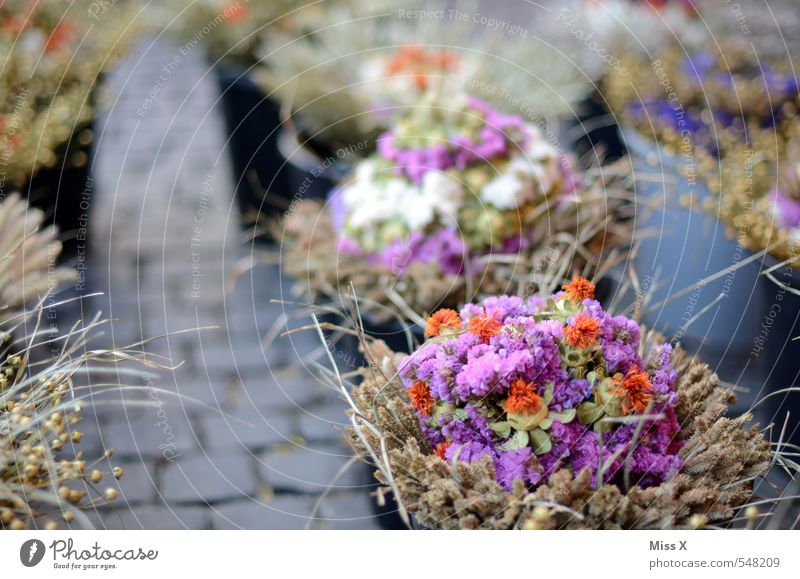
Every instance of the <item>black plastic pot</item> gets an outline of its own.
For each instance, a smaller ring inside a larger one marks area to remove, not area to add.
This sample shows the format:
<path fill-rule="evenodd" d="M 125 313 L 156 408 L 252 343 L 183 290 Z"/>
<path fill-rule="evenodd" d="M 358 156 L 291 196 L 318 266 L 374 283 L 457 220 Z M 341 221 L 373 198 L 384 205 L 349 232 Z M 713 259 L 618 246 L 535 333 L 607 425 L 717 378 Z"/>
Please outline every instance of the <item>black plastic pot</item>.
<path fill-rule="evenodd" d="M 630 153 L 636 180 L 636 234 L 642 238 L 634 263 L 642 288 L 639 303 L 645 293 L 650 301 L 650 309 L 643 307 L 642 321 L 648 326 L 661 331 L 707 362 L 725 381 L 751 388 L 751 392 L 739 394 L 736 409 L 749 408 L 758 392 L 756 386 L 762 382 L 762 360 L 754 349 L 754 341 L 760 333 L 763 303 L 759 296 L 761 260 L 746 262 L 753 254 L 727 236 L 725 226 L 717 219 L 701 210 L 702 201 L 712 196 L 700 177 L 689 179 L 682 172 L 684 160 L 661 151 L 656 144 L 633 131 L 623 129 L 620 134 Z M 691 198 L 691 209 L 678 203 L 681 197 Z M 721 271 L 720 276 L 701 285 L 696 284 Z"/>
<path fill-rule="evenodd" d="M 282 126 L 279 105 L 266 96 L 262 88 L 251 79 L 246 68 L 226 63 L 216 67 L 227 128 L 238 201 L 243 215 L 254 218 L 260 214 L 277 217 L 289 210 L 293 201 L 311 198 L 324 198 L 346 171 L 337 153 L 330 153 L 292 128 Z"/>
<path fill-rule="evenodd" d="M 289 204 L 291 187 L 285 162 L 278 150 L 277 142 L 281 124 L 278 105 L 266 97 L 261 87 L 252 80 L 244 67 L 224 63 L 215 67 L 221 94 L 221 98 L 228 135 L 228 142 L 234 175 L 236 196 L 241 210 L 246 219 L 257 214 L 276 215 L 285 211 Z"/>
<path fill-rule="evenodd" d="M 414 324 L 403 324 L 395 319 L 387 322 L 379 323 L 374 322 L 368 315 L 362 315 L 362 323 L 364 334 L 384 341 L 391 350 L 402 353 L 412 353 L 424 340 L 423 330 Z M 368 364 L 365 356 L 358 348 L 358 339 L 353 336 L 345 336 L 340 343 L 343 353 L 344 362 L 347 367 L 347 372 Z"/>
<path fill-rule="evenodd" d="M 575 135 L 574 149 L 580 154 L 600 148 L 604 151 L 604 161 L 611 161 L 621 158 L 627 152 L 620 136 L 619 128 L 613 116 L 608 111 L 601 94 L 597 91 L 581 102 L 578 108 L 578 117 L 570 123 L 569 132 Z"/>
<path fill-rule="evenodd" d="M 51 167 L 43 167 L 20 189 L 30 204 L 43 210 L 46 216 L 45 225 L 55 224 L 59 229 L 63 247 L 58 263 L 68 263 L 76 259 L 79 245 L 85 249 L 86 243 L 78 238 L 85 233 L 92 194 L 92 183 L 90 179 L 92 127 L 89 123 L 76 129 L 71 139 L 57 151 L 58 161 Z"/>
<path fill-rule="evenodd" d="M 767 268 L 778 283 L 762 275 L 760 286 L 764 313 L 760 321 L 761 331 L 757 345 L 759 353 L 765 360 L 765 381 L 771 393 L 800 384 L 800 340 L 793 339 L 800 336 L 800 295 L 793 292 L 800 292 L 800 271 L 788 265 L 779 265 L 775 258 L 769 257 L 767 263 Z M 772 439 L 776 441 L 788 413 L 789 419 L 784 440 L 800 446 L 800 392 L 790 392 L 785 394 L 774 394 L 767 399 L 765 404 L 769 414 L 768 419 L 775 423 L 777 428 Z"/>

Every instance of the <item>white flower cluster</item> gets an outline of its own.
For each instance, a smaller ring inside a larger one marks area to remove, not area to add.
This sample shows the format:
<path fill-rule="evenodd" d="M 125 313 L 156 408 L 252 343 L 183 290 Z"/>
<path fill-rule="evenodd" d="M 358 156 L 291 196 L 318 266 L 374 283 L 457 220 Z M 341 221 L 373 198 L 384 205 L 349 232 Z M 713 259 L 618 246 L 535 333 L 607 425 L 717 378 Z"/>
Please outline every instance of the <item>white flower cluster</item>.
<path fill-rule="evenodd" d="M 348 227 L 363 229 L 389 222 L 394 222 L 404 226 L 411 231 L 421 230 L 432 223 L 438 217 L 442 219 L 455 219 L 464 197 L 464 186 L 447 172 L 433 171 L 426 172 L 420 186 L 416 186 L 407 179 L 393 174 L 393 168 L 375 159 L 366 159 L 358 164 L 354 179 L 343 191 L 344 203 L 348 211 Z"/>
<path fill-rule="evenodd" d="M 562 174 L 558 150 L 544 139 L 538 129 L 530 126 L 528 144 L 524 151 L 515 152 L 507 159 L 497 159 L 471 166 L 463 171 L 449 170 L 428 170 L 418 186 L 404 176 L 396 174 L 392 165 L 379 158 L 373 157 L 360 162 L 356 168 L 353 180 L 342 189 L 343 202 L 347 212 L 347 228 L 366 232 L 391 223 L 403 232 L 420 231 L 435 223 L 454 226 L 459 225 L 459 212 L 465 204 L 488 206 L 500 211 L 513 211 L 552 193 L 562 182 Z M 482 173 L 479 179 L 475 179 L 476 172 Z M 475 182 L 483 184 L 476 188 Z"/>

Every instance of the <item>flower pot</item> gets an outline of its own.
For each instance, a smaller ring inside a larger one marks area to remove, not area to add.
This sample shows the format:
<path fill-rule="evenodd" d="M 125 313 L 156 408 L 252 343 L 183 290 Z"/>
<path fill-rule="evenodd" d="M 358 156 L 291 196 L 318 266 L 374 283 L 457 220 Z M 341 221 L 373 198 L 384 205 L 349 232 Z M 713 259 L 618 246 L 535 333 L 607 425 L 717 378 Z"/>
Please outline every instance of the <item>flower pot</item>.
<path fill-rule="evenodd" d="M 575 119 L 569 123 L 568 133 L 575 135 L 573 147 L 577 152 L 592 151 L 599 147 L 604 152 L 603 160 L 612 161 L 621 158 L 625 153 L 625 147 L 620 137 L 619 128 L 613 115 L 609 111 L 600 92 L 595 92 L 581 102 Z"/>
<path fill-rule="evenodd" d="M 385 322 L 374 322 L 368 314 L 362 314 L 362 324 L 365 335 L 384 341 L 392 351 L 410 353 L 416 349 L 424 340 L 423 330 L 416 325 L 406 322 L 402 323 L 395 319 Z M 369 364 L 364 355 L 358 348 L 358 341 L 356 337 L 347 335 L 339 342 L 343 353 L 339 360 L 340 366 L 344 365 L 347 372 Z M 411 337 L 411 343 L 409 343 L 409 333 Z"/>
<path fill-rule="evenodd" d="M 682 343 L 689 351 L 699 354 L 723 380 L 733 383 L 759 383 L 761 361 L 754 348 L 754 340 L 759 336 L 763 305 L 758 296 L 759 276 L 762 260 L 747 261 L 753 254 L 726 235 L 726 226 L 713 216 L 701 211 L 702 202 L 712 195 L 701 179 L 689 179 L 682 171 L 691 168 L 691 160 L 667 154 L 651 141 L 634 131 L 622 128 L 621 135 L 631 157 L 636 179 L 636 235 L 641 241 L 633 262 L 641 285 L 636 307 L 641 309 L 643 323 Z M 749 407 L 756 392 L 740 394 L 737 407 Z M 712 281 L 698 285 L 702 280 L 721 272 L 725 272 Z M 681 197 L 690 199 L 690 207 L 685 207 L 678 202 Z M 650 302 L 643 306 L 645 296 Z"/>
<path fill-rule="evenodd" d="M 344 178 L 350 168 L 349 163 L 342 161 L 343 157 L 334 152 L 327 151 L 322 147 L 306 137 L 302 132 L 290 127 L 282 127 L 278 139 L 278 148 L 282 157 L 285 161 L 285 169 L 288 187 L 287 191 L 289 200 L 314 199 L 324 199 L 340 180 Z"/>
<path fill-rule="evenodd" d="M 764 358 L 765 385 L 768 390 L 763 395 L 800 384 L 800 340 L 794 340 L 800 333 L 800 296 L 792 291 L 800 292 L 800 271 L 788 265 L 779 265 L 777 259 L 769 257 L 765 266 L 781 285 L 777 284 L 766 276 L 762 276 L 760 282 L 761 297 L 763 304 L 763 314 L 759 321 L 761 325 L 760 332 L 756 345 L 760 356 Z M 800 416 L 800 392 L 790 392 L 785 394 L 776 394 L 768 398 L 765 403 L 769 420 L 774 422 L 777 430 L 772 437 L 776 442 L 788 412 L 789 420 L 784 440 L 796 444 L 800 444 L 800 428 L 798 420 Z"/>
<path fill-rule="evenodd" d="M 92 193 L 92 182 L 90 176 L 90 170 L 92 154 L 92 123 L 77 127 L 71 139 L 60 148 L 58 161 L 52 166 L 39 169 L 20 190 L 31 205 L 42 209 L 48 217 L 46 225 L 54 224 L 58 227 L 63 244 L 62 252 L 59 257 L 59 263 L 73 262 L 81 251 L 84 258 L 87 247 L 85 236 Z"/>
<path fill-rule="evenodd" d="M 279 106 L 265 95 L 263 91 L 247 74 L 247 69 L 226 62 L 215 67 L 220 88 L 223 111 L 228 132 L 228 140 L 234 174 L 236 194 L 241 211 L 246 218 L 255 212 L 270 215 L 278 215 L 288 206 L 291 189 L 286 166 L 277 148 L 280 123 Z"/>

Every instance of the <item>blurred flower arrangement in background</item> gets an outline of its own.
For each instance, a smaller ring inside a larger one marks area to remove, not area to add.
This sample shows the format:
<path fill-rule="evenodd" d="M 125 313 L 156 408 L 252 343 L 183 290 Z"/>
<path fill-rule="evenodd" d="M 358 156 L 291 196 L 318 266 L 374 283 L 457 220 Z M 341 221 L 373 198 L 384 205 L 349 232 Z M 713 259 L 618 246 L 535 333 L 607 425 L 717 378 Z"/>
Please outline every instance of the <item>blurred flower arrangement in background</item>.
<path fill-rule="evenodd" d="M 264 36 L 280 29 L 291 30 L 298 34 L 323 22 L 327 4 L 350 0 L 327 0 L 323 2 L 299 2 L 295 0 L 172 0 L 154 8 L 158 16 L 151 16 L 154 26 L 160 31 L 164 28 L 175 34 L 179 42 L 191 47 L 201 44 L 212 62 L 222 60 L 244 66 L 250 66 L 258 61 L 258 55 Z"/>
<path fill-rule="evenodd" d="M 0 5 L 0 52 L 6 55 L 0 75 L 0 182 L 21 185 L 41 167 L 53 167 L 60 159 L 60 147 L 86 126 L 93 116 L 97 100 L 94 93 L 99 78 L 130 46 L 137 28 L 131 16 L 132 6 L 123 3 L 104 14 L 100 23 L 89 17 L 89 0 L 34 2 L 23 0 L 7 0 Z M 66 159 L 65 166 L 86 164 L 87 160 L 82 153 L 74 158 Z M 92 138 L 90 131 L 78 137 L 85 141 Z"/>
<path fill-rule="evenodd" d="M 303 29 L 274 29 L 264 36 L 257 76 L 271 96 L 288 104 L 301 133 L 332 150 L 372 140 L 409 106 L 415 106 L 424 93 L 435 87 L 456 94 L 469 91 L 500 110 L 529 116 L 538 115 L 550 121 L 571 113 L 591 89 L 591 81 L 580 69 L 574 58 L 578 50 L 549 33 L 543 19 L 536 19 L 499 32 L 477 26 L 471 20 L 452 16 L 447 4 L 413 1 L 382 0 L 369 6 L 343 2 L 326 2 L 326 17 L 320 24 Z M 478 14 L 476 4 L 460 4 L 458 14 Z"/>
<path fill-rule="evenodd" d="M 698 179 L 708 186 L 713 195 L 699 200 L 705 210 L 718 217 L 741 238 L 743 244 L 754 251 L 769 249 L 780 259 L 797 258 L 796 244 L 800 241 L 800 191 L 797 170 L 798 154 L 797 113 L 800 95 L 796 76 L 786 59 L 771 59 L 754 52 L 750 45 L 733 41 L 687 55 L 678 47 L 664 51 L 654 63 L 633 57 L 624 61 L 629 73 L 624 75 L 611 71 L 608 80 L 608 98 L 624 125 L 659 143 L 665 152 L 681 159 L 681 170 L 687 179 Z M 685 194 L 682 203 L 693 202 Z"/>
<path fill-rule="evenodd" d="M 556 288 L 565 275 L 597 273 L 601 259 L 628 236 L 627 224 L 618 221 L 628 194 L 626 163 L 582 171 L 573 158 L 548 139 L 544 131 L 517 116 L 501 114 L 480 99 L 463 94 L 442 99 L 435 90 L 423 98 L 378 139 L 378 151 L 355 165 L 352 178 L 330 192 L 327 208 L 315 201 L 296 202 L 275 234 L 281 238 L 284 270 L 301 280 L 300 287 L 335 299 L 341 289 L 351 284 L 373 303 L 398 307 L 404 312 L 428 312 L 440 305 L 458 305 L 480 293 L 504 291 L 525 293 Z"/>

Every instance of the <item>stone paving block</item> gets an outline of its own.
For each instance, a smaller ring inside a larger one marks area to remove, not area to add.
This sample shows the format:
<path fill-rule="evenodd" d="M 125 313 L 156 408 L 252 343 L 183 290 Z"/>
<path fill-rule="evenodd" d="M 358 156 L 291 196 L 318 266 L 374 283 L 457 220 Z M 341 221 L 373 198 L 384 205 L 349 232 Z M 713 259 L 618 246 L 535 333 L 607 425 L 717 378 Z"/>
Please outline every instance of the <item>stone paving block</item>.
<path fill-rule="evenodd" d="M 238 499 L 254 495 L 257 489 L 257 484 L 253 462 L 243 449 L 241 452 L 218 452 L 182 458 L 176 462 L 164 465 L 160 470 L 160 487 L 163 498 L 168 502 L 185 501 L 215 501 L 227 499 Z"/>
<path fill-rule="evenodd" d="M 226 410 L 226 415 L 208 413 L 203 416 L 204 425 L 203 430 L 209 434 L 204 447 L 209 450 L 226 450 L 263 448 L 277 444 L 284 444 L 294 440 L 297 433 L 296 418 L 291 408 L 277 406 L 272 408 L 259 409 L 246 402 L 237 409 Z M 237 418 L 246 423 L 238 422 Z"/>
<path fill-rule="evenodd" d="M 215 507 L 212 513 L 212 525 L 214 529 L 263 529 L 286 530 L 302 530 L 311 522 L 313 529 L 317 523 L 311 516 L 317 499 L 313 497 L 307 497 L 287 495 L 283 496 L 279 495 L 265 502 L 249 500 L 232 503 Z"/>
<path fill-rule="evenodd" d="M 323 439 L 341 438 L 341 431 L 350 424 L 346 413 L 348 405 L 342 400 L 330 396 L 325 398 L 323 403 L 316 404 L 303 408 L 299 412 L 299 431 L 301 436 L 308 441 L 313 441 Z"/>
<path fill-rule="evenodd" d="M 101 510 L 91 516 L 95 527 L 99 529 L 116 530 L 201 530 L 210 528 L 210 515 L 207 508 L 200 506 L 173 506 L 162 503 L 157 505 L 136 506 L 132 508 L 125 508 Z"/>
<path fill-rule="evenodd" d="M 367 489 L 354 492 L 332 493 L 324 498 L 320 507 L 320 526 L 325 529 L 348 530 L 370 530 L 378 528 L 372 503 L 376 500 L 370 496 Z"/>
<path fill-rule="evenodd" d="M 97 486 L 102 490 L 110 487 L 117 489 L 120 495 L 115 504 L 140 503 L 146 503 L 154 501 L 158 495 L 157 482 L 153 468 L 145 461 L 122 462 L 114 457 L 109 461 L 105 461 L 95 468 L 107 473 Z M 109 466 L 123 468 L 125 474 L 118 480 L 111 474 Z"/>
<path fill-rule="evenodd" d="M 299 410 L 310 406 L 317 400 L 331 393 L 312 376 L 298 369 L 276 368 L 273 372 L 265 371 L 259 376 L 254 376 L 239 384 L 234 389 L 233 395 L 242 401 L 242 405 L 249 402 L 260 407 L 265 406 L 291 407 Z"/>
<path fill-rule="evenodd" d="M 117 457 L 141 457 L 160 460 L 167 459 L 187 453 L 199 446 L 198 438 L 202 434 L 186 415 L 178 403 L 159 407 L 152 407 L 150 416 L 127 421 L 123 411 L 117 413 L 114 422 L 103 426 L 102 439 L 106 448 L 113 448 Z"/>
<path fill-rule="evenodd" d="M 313 494 L 320 494 L 329 488 L 340 490 L 363 490 L 364 485 L 359 475 L 359 461 L 354 461 L 347 466 L 348 462 L 353 456 L 352 450 L 334 443 L 320 443 L 303 446 L 295 445 L 285 448 L 273 449 L 258 456 L 260 475 L 263 481 L 277 491 L 289 491 Z M 333 479 L 342 471 L 337 480 Z"/>

